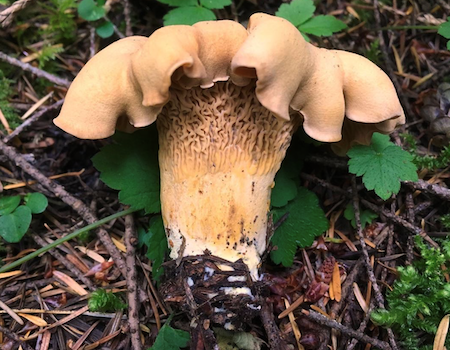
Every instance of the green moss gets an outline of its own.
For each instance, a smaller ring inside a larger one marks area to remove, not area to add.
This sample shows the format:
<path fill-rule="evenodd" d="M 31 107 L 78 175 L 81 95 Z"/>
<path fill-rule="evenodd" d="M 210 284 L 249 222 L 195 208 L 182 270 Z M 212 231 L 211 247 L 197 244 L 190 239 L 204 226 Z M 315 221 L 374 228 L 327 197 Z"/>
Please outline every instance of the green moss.
<path fill-rule="evenodd" d="M 14 95 L 14 91 L 11 86 L 13 82 L 12 80 L 6 78 L 2 70 L 0 70 L 0 109 L 5 117 L 9 124 L 11 129 L 15 129 L 19 125 L 22 123 L 16 111 L 10 104 L 8 100 Z M 5 131 L 4 125 L 0 124 L 0 130 Z"/>
<path fill-rule="evenodd" d="M 424 243 L 421 237 L 417 236 L 415 241 L 423 259 L 418 260 L 411 266 L 398 268 L 399 277 L 393 286 L 392 291 L 387 294 L 388 309 L 375 311 L 371 315 L 372 320 L 379 325 L 393 328 L 399 336 L 404 349 L 413 350 L 425 350 L 432 349 L 434 337 L 441 319 L 450 312 L 450 285 L 445 278 L 450 266 L 450 239 L 442 240 L 441 249 L 431 248 Z M 450 348 L 450 337 L 447 335 L 446 348 Z"/>

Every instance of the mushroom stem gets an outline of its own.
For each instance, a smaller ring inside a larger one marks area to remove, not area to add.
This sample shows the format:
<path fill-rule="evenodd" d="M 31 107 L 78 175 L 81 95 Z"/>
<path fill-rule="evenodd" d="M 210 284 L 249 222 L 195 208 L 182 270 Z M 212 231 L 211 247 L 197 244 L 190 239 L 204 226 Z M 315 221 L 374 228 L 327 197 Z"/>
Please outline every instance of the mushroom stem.
<path fill-rule="evenodd" d="M 230 82 L 219 82 L 209 89 L 193 88 L 188 90 L 172 87 L 170 101 L 163 109 L 157 120 L 160 147 L 159 154 L 161 173 L 161 199 L 163 219 L 171 248 L 171 258 L 176 259 L 186 256 L 210 253 L 231 261 L 242 259 L 248 266 L 253 279 L 257 279 L 257 271 L 261 255 L 266 247 L 267 216 L 270 206 L 270 196 L 275 174 L 278 170 L 291 140 L 292 135 L 299 123 L 299 117 L 287 122 L 278 118 L 260 104 L 256 97 L 253 83 L 244 87 L 239 87 Z"/>

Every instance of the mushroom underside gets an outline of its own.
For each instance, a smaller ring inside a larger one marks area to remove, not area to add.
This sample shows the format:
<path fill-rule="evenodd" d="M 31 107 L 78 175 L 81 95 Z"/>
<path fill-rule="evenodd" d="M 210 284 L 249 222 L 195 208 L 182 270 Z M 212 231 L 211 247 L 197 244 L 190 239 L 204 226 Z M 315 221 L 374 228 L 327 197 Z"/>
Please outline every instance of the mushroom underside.
<path fill-rule="evenodd" d="M 161 173 L 161 197 L 162 213 L 171 251 L 171 258 L 176 259 L 186 256 L 210 253 L 231 261 L 242 259 L 249 267 L 252 277 L 256 279 L 260 256 L 266 248 L 267 215 L 270 207 L 270 195 L 275 175 L 281 164 L 294 132 L 299 124 L 301 118 L 295 117 L 288 121 L 278 119 L 256 99 L 254 84 L 239 87 L 230 82 L 219 82 L 209 89 L 193 88 L 188 90 L 172 87 L 170 101 L 163 109 L 157 120 L 159 139 L 159 158 Z"/>

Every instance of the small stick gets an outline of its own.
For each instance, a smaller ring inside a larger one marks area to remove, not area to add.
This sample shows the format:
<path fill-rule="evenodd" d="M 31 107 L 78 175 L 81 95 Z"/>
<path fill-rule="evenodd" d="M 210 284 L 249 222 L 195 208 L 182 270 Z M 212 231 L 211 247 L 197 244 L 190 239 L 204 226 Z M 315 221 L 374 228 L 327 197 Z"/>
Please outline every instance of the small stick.
<path fill-rule="evenodd" d="M 42 70 L 35 67 L 27 63 L 24 63 L 17 59 L 9 56 L 2 52 L 0 52 L 0 60 L 1 60 L 10 64 L 18 67 L 25 71 L 32 72 L 30 73 L 34 74 L 39 77 L 44 78 L 51 82 L 61 86 L 68 87 L 70 86 L 71 82 L 65 79 L 61 78 Z"/>
<path fill-rule="evenodd" d="M 133 34 L 131 22 L 131 8 L 129 0 L 124 0 L 123 3 L 124 10 L 125 26 L 126 26 L 125 33 L 126 37 L 134 35 Z"/>
<path fill-rule="evenodd" d="M 11 133 L 3 138 L 3 141 L 5 144 L 11 141 L 14 137 L 18 136 L 21 132 L 32 124 L 36 121 L 42 116 L 48 112 L 59 108 L 63 103 L 65 99 L 63 99 L 51 105 L 44 108 L 37 112 L 31 117 L 26 120 Z"/>
<path fill-rule="evenodd" d="M 444 187 L 437 184 L 431 184 L 423 180 L 418 180 L 417 182 L 405 181 L 403 183 L 417 190 L 429 193 L 437 196 L 447 201 L 450 201 L 450 189 L 448 189 Z"/>
<path fill-rule="evenodd" d="M 136 350 L 142 350 L 142 343 L 140 338 L 139 315 L 138 317 L 139 307 L 139 303 L 137 282 L 136 259 L 136 249 L 135 249 L 137 242 L 134 220 L 132 215 L 127 215 L 125 218 L 125 232 L 124 239 L 126 247 L 126 268 L 127 272 L 126 277 L 128 294 L 127 292 L 128 306 L 128 316 L 129 328 L 131 335 L 131 340 L 132 348 Z"/>
<path fill-rule="evenodd" d="M 324 325 L 333 329 L 339 330 L 342 333 L 359 340 L 363 342 L 371 344 L 383 350 L 392 350 L 388 343 L 368 336 L 358 331 L 345 326 L 336 321 L 321 314 L 317 312 L 310 310 L 302 310 L 302 313 L 308 318 L 316 322 L 321 325 Z"/>
<path fill-rule="evenodd" d="M 374 307 L 372 303 L 369 308 L 369 310 L 366 314 L 358 329 L 358 332 L 364 333 L 365 330 L 370 319 L 370 315 Z M 356 345 L 357 345 L 358 341 L 358 339 L 354 338 L 350 341 L 349 339 L 348 345 L 346 348 L 346 350 L 353 350 Z"/>
<path fill-rule="evenodd" d="M 370 259 L 361 226 L 359 206 L 359 198 L 356 187 L 356 177 L 352 176 L 353 207 L 354 209 L 355 220 L 357 228 L 357 232 L 362 250 L 366 267 L 367 273 L 373 289 L 375 293 L 375 299 L 377 303 L 379 308 L 385 309 L 384 299 L 377 281 L 371 264 Z M 391 328 L 387 328 L 388 335 L 391 346 L 393 350 L 397 350 L 398 348 Z"/>
<path fill-rule="evenodd" d="M 32 0 L 19 0 L 17 1 L 16 1 L 10 6 L 1 12 L 0 13 L 0 27 L 6 28 L 7 27 L 11 24 L 13 20 L 16 13 L 26 7 Z"/>

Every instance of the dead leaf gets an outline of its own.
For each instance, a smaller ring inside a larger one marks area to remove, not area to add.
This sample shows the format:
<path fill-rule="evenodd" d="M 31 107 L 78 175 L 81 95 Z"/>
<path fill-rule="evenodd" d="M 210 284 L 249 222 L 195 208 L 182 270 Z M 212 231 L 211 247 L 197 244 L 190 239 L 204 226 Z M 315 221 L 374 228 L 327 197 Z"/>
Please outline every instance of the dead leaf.
<path fill-rule="evenodd" d="M 19 315 L 35 325 L 40 327 L 44 327 L 48 325 L 48 324 L 45 320 L 38 316 L 22 313 L 18 313 L 18 315 Z"/>
<path fill-rule="evenodd" d="M 450 314 L 446 314 L 441 320 L 437 330 L 433 346 L 433 350 L 445 350 L 445 343 L 447 335 L 449 328 L 449 322 Z"/>

